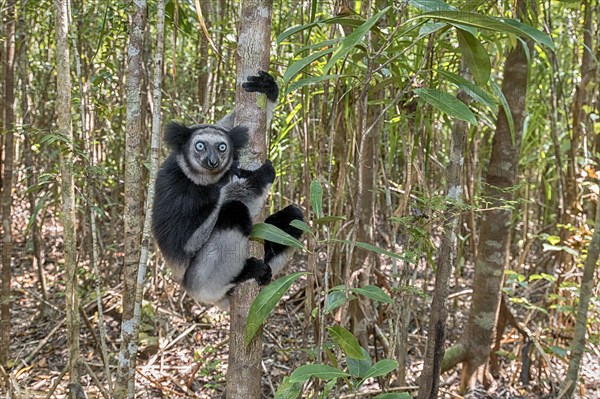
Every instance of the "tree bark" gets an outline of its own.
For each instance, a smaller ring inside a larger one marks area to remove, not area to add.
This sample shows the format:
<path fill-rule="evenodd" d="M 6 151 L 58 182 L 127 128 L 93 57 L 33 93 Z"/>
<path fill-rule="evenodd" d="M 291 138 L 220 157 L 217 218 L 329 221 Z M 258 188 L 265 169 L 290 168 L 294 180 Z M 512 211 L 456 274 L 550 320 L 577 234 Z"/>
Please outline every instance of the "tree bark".
<path fill-rule="evenodd" d="M 69 35 L 69 0 L 56 0 L 56 7 L 57 101 L 57 122 L 59 134 L 62 136 L 60 152 L 62 203 L 63 211 L 62 215 L 65 263 L 65 287 L 68 353 L 69 387 L 69 397 L 75 399 L 82 390 L 80 385 L 79 312 L 79 301 L 77 289 L 77 247 L 75 231 L 76 225 L 76 210 L 74 186 L 74 163 L 73 150 L 74 140 L 71 115 L 71 97 L 70 52 L 68 43 Z"/>
<path fill-rule="evenodd" d="M 509 259 L 509 250 L 513 210 L 507 205 L 513 198 L 512 188 L 516 183 L 524 118 L 525 116 L 528 73 L 527 54 L 520 43 L 508 53 L 505 63 L 502 91 L 510 108 L 514 124 L 514 138 L 512 136 L 504 109 L 498 110 L 498 116 L 483 196 L 489 200 L 491 208 L 483 213 L 479 237 L 478 255 L 475 261 L 472 304 L 463 337 L 470 351 L 467 361 L 463 364 L 461 383 L 463 389 L 472 382 L 478 368 L 486 364 L 494 337 L 504 271 Z"/>
<path fill-rule="evenodd" d="M 584 133 L 585 122 L 589 114 L 584 106 L 587 101 L 588 94 L 597 83 L 594 78 L 596 74 L 597 62 L 594 61 L 592 16 L 593 8 L 592 1 L 583 1 L 583 53 L 580 61 L 581 69 L 581 80 L 576 87 L 573 101 L 571 105 L 572 115 L 572 131 L 570 137 L 570 143 L 566 159 L 567 167 L 566 176 L 564 209 L 562 209 L 562 225 L 578 227 L 578 216 L 582 211 L 581 200 L 582 188 L 577 180 L 579 173 L 579 164 L 578 159 L 580 147 Z M 568 269 L 567 265 L 572 263 L 573 256 L 564 251 L 561 254 L 561 261 L 564 269 Z M 574 233 L 569 229 L 563 228 L 561 232 L 561 241 L 566 242 Z"/>
<path fill-rule="evenodd" d="M 501 106 L 498 112 L 496 127 L 489 164 L 482 196 L 488 200 L 490 208 L 483 213 L 479 237 L 479 243 L 475 265 L 472 302 L 467 324 L 463 332 L 460 342 L 448 350 L 443 362 L 442 371 L 462 361 L 463 365 L 461 383 L 462 390 L 475 383 L 478 369 L 487 363 L 495 335 L 495 329 L 500 301 L 504 271 L 509 259 L 509 246 L 511 237 L 512 217 L 513 212 L 509 202 L 513 200 L 513 189 L 517 176 L 523 125 L 525 117 L 528 74 L 528 55 L 523 45 L 519 43 L 508 52 L 505 64 L 502 91 L 507 101 L 514 124 L 514 138 L 511 132 L 505 110 Z M 519 18 L 527 20 L 525 1 L 519 0 L 517 4 Z M 531 42 L 526 46 L 531 49 Z"/>
<path fill-rule="evenodd" d="M 120 399 L 128 397 L 133 399 L 135 392 L 135 371 L 137 351 L 137 339 L 139 331 L 139 320 L 135 319 L 136 307 L 142 306 L 136 303 L 136 292 L 140 255 L 140 243 L 142 226 L 140 222 L 142 214 L 141 207 L 143 172 L 143 165 L 141 161 L 142 150 L 141 145 L 143 135 L 142 128 L 142 101 L 141 96 L 142 80 L 143 44 L 146 21 L 147 4 L 145 0 L 136 0 L 131 2 L 132 10 L 129 26 L 128 62 L 126 80 L 126 98 L 127 104 L 126 119 L 125 178 L 124 195 L 125 199 L 124 216 L 124 248 L 125 256 L 124 265 L 123 312 L 121 330 L 121 343 L 115 388 L 113 393 L 114 397 Z"/>
<path fill-rule="evenodd" d="M 577 385 L 579 370 L 585 348 L 589 305 L 592 297 L 594 285 L 594 275 L 598 262 L 600 251 L 600 199 L 597 199 L 596 208 L 596 213 L 593 236 L 588 248 L 579 296 L 579 303 L 577 309 L 573 340 L 571 346 L 571 355 L 565 384 L 566 388 L 566 397 L 571 398 Z"/>
<path fill-rule="evenodd" d="M 5 23 L 6 45 L 6 59 L 4 67 L 4 129 L 6 133 L 4 141 L 4 155 L 5 153 L 2 187 L 2 227 L 3 231 L 2 254 L 2 278 L 0 308 L 0 364 L 6 368 L 9 351 L 11 318 L 10 314 L 12 271 L 12 248 L 13 244 L 12 233 L 12 194 L 13 182 L 14 146 L 15 113 L 14 108 L 15 99 L 14 90 L 15 58 L 16 0 L 9 0 L 6 5 L 6 19 Z"/>
<path fill-rule="evenodd" d="M 241 155 L 241 167 L 248 169 L 257 169 L 266 158 L 266 96 L 245 92 L 241 85 L 251 75 L 255 75 L 260 70 L 268 70 L 270 57 L 272 0 L 243 0 L 241 4 L 239 37 L 236 58 L 237 71 L 236 80 L 235 124 L 241 124 L 248 127 L 250 136 L 249 149 Z M 261 399 L 261 380 L 262 336 L 258 333 L 246 347 L 243 338 L 249 307 L 260 290 L 255 281 L 251 280 L 238 286 L 235 290 L 231 300 L 230 342 L 226 394 L 228 399 Z M 256 245 L 252 245 L 250 251 L 252 256 L 263 257 L 258 253 L 262 250 Z"/>
<path fill-rule="evenodd" d="M 447 203 L 443 218 L 445 222 L 441 239 L 441 243 L 437 261 L 436 276 L 430 315 L 427 343 L 423 370 L 421 374 L 418 399 L 436 399 L 438 395 L 440 374 L 445 351 L 445 338 L 446 322 L 448 311 L 446 302 L 449 292 L 449 280 L 452 270 L 456 267 L 457 259 L 457 238 L 459 226 L 459 216 L 456 205 L 462 201 L 462 176 L 467 126 L 466 122 L 457 120 L 454 124 L 452 130 L 450 156 L 446 177 L 446 191 Z M 460 91 L 458 96 L 463 102 L 468 103 L 467 95 Z"/>

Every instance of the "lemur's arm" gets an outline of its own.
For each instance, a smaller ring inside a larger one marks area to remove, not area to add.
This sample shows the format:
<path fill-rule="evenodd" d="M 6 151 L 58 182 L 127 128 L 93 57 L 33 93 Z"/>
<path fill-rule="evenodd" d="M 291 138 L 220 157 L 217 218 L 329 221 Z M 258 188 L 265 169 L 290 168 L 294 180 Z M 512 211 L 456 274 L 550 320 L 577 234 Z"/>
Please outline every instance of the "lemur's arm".
<path fill-rule="evenodd" d="M 204 222 L 195 231 L 186 243 L 184 250 L 189 254 L 194 254 L 204 246 L 212 234 L 214 228 L 218 220 L 221 209 L 224 204 L 236 201 L 244 203 L 249 210 L 252 216 L 259 212 L 262 205 L 258 206 L 270 186 L 273 182 L 275 177 L 275 171 L 271 162 L 267 160 L 259 169 L 252 171 L 237 169 L 243 179 L 226 184 L 220 191 L 219 199 L 211 212 Z"/>
<path fill-rule="evenodd" d="M 267 103 L 267 126 L 269 126 L 271 121 L 278 96 L 279 90 L 277 83 L 271 75 L 264 71 L 259 71 L 257 76 L 249 76 L 246 83 L 245 81 L 241 86 L 248 92 L 257 92 L 265 94 L 268 100 Z M 231 112 L 215 124 L 228 130 L 234 127 L 235 112 Z"/>

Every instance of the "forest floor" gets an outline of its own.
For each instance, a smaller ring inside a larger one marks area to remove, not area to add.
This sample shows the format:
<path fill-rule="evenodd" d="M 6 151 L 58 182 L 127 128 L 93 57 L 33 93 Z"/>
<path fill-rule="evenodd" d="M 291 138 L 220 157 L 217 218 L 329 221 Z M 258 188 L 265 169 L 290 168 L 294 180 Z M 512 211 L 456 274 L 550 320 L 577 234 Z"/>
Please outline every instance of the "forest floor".
<path fill-rule="evenodd" d="M 140 349 L 136 379 L 137 399 L 175 398 L 220 398 L 225 385 L 229 328 L 227 315 L 214 308 L 202 306 L 187 298 L 182 298 L 181 290 L 163 273 L 150 267 L 150 290 L 145 294 L 140 337 Z M 49 298 L 44 299 L 39 288 L 37 274 L 23 245 L 16 245 L 14 274 L 10 357 L 13 367 L 7 371 L 11 394 L 0 392 L 2 398 L 20 399 L 31 398 L 64 398 L 68 380 L 62 373 L 66 366 L 67 348 L 65 325 L 63 270 L 61 264 L 62 249 L 57 230 L 50 226 L 45 226 L 46 263 L 44 269 Z M 566 361 L 544 351 L 539 344 L 531 350 L 531 378 L 528 386 L 520 383 L 522 341 L 517 332 L 506 330 L 503 342 L 500 374 L 494 391 L 476 390 L 463 396 L 457 393 L 461 372 L 455 369 L 442 375 L 440 399 L 468 398 L 513 399 L 556 398 L 567 367 Z M 304 280 L 299 280 L 276 308 L 264 328 L 263 386 L 265 398 L 271 398 L 284 377 L 300 366 L 309 362 L 309 350 L 313 341 L 312 326 L 304 327 Z M 89 399 L 104 398 L 102 390 L 106 388 L 106 376 L 101 362 L 97 324 L 98 314 L 94 296 L 93 277 L 87 267 L 80 269 L 80 292 L 82 296 L 81 355 L 85 363 L 83 384 Z M 355 395 L 342 386 L 331 398 L 370 398 L 383 391 L 416 393 L 416 380 L 422 367 L 422 357 L 426 337 L 420 332 L 421 318 L 427 314 L 427 299 L 416 297 L 413 303 L 413 321 L 408 339 L 407 384 L 399 388 L 394 381 L 370 381 Z M 104 259 L 104 276 L 111 276 L 114 287 L 105 290 L 102 299 L 109 354 L 114 365 L 118 347 L 120 326 L 121 288 L 118 281 L 121 265 Z M 600 353 L 597 347 L 585 354 L 580 375 L 584 382 L 575 397 L 581 399 L 600 399 Z M 463 311 L 451 313 L 448 322 L 448 344 L 457 339 L 466 317 Z M 375 361 L 384 358 L 382 345 L 377 341 L 371 341 L 369 350 Z M 468 309 L 469 295 L 457 297 L 456 309 Z M 297 255 L 291 269 L 302 270 L 303 258 Z M 387 322 L 379 325 L 387 335 Z M 461 287 L 451 287 L 451 291 L 460 291 Z"/>

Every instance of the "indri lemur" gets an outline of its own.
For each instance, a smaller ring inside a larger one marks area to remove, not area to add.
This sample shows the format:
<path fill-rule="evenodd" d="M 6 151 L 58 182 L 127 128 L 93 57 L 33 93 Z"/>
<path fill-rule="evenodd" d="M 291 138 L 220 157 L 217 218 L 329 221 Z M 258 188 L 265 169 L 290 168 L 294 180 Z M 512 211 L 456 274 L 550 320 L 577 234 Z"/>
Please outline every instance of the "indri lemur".
<path fill-rule="evenodd" d="M 203 303 L 215 304 L 226 310 L 228 306 L 228 295 L 238 283 L 254 278 L 261 285 L 267 284 L 285 263 L 292 251 L 289 247 L 267 241 L 264 245 L 265 255 L 264 261 L 248 256 L 248 243 L 253 219 L 262 209 L 266 195 L 275 177 L 275 170 L 268 159 L 258 170 L 251 171 L 240 169 L 238 165 L 239 151 L 249 140 L 247 129 L 241 126 L 233 127 L 234 116 L 230 114 L 215 124 L 198 124 L 190 126 L 172 123 L 166 126 L 164 140 L 171 149 L 171 153 L 161 166 L 157 178 L 152 220 L 152 228 L 159 247 L 177 282 L 181 284 L 192 297 Z M 271 113 L 278 95 L 278 87 L 273 78 L 265 72 L 260 71 L 258 76 L 252 76 L 242 85 L 246 91 L 265 93 L 269 101 L 269 108 Z M 300 237 L 301 231 L 289 225 L 292 220 L 303 220 L 302 212 L 295 206 L 291 205 L 268 217 L 265 221 L 280 228 L 296 238 Z"/>

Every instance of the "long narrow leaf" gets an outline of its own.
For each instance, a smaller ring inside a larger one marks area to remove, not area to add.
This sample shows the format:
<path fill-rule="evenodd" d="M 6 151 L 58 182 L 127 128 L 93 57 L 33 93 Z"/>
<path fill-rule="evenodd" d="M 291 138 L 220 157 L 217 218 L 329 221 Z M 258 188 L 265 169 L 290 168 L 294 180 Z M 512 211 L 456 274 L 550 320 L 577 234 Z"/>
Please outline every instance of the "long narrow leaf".
<path fill-rule="evenodd" d="M 310 185 L 310 200 L 311 208 L 316 218 L 322 218 L 322 200 L 323 190 L 321 185 L 318 180 L 313 180 Z"/>
<path fill-rule="evenodd" d="M 357 44 L 361 43 L 363 38 L 367 33 L 379 20 L 391 7 L 388 6 L 367 20 L 364 24 L 357 28 L 350 34 L 342 40 L 342 42 L 323 69 L 324 74 L 327 74 L 331 67 L 340 59 L 346 56 Z"/>
<path fill-rule="evenodd" d="M 322 50 L 294 62 L 289 66 L 284 74 L 283 78 L 284 82 L 289 82 L 303 69 L 319 58 L 323 57 L 325 55 L 334 51 L 334 48 L 329 48 Z"/>
<path fill-rule="evenodd" d="M 281 298 L 291 286 L 301 275 L 306 274 L 305 272 L 297 272 L 280 278 L 274 281 L 263 289 L 254 300 L 250 307 L 244 337 L 245 344 L 248 345 L 266 319 L 273 310 Z"/>
<path fill-rule="evenodd" d="M 253 226 L 250 236 L 252 238 L 260 238 L 272 242 L 300 249 L 304 249 L 304 245 L 294 237 L 277 227 L 271 224 L 265 223 L 258 223 Z"/>
<path fill-rule="evenodd" d="M 378 362 L 374 365 L 371 368 L 366 374 L 363 381 L 369 378 L 377 377 L 385 375 L 393 371 L 398 367 L 398 361 L 390 359 L 385 359 Z"/>
<path fill-rule="evenodd" d="M 335 326 L 333 327 L 327 328 L 328 333 L 332 340 L 337 343 L 342 350 L 346 355 L 348 357 L 353 359 L 362 360 L 364 359 L 364 355 L 361 347 L 356 338 L 349 331 L 344 328 L 340 326 Z"/>
<path fill-rule="evenodd" d="M 514 121 L 510 107 L 501 89 L 494 81 L 490 82 L 495 94 L 498 98 L 502 107 L 504 114 L 507 119 L 508 124 L 511 136 L 511 141 L 514 146 L 515 142 L 515 132 Z"/>
<path fill-rule="evenodd" d="M 495 98 L 480 87 L 476 85 L 459 75 L 446 71 L 438 69 L 437 72 L 446 79 L 457 86 L 466 93 L 472 98 L 476 101 L 487 106 L 495 112 L 497 112 L 498 108 Z"/>
<path fill-rule="evenodd" d="M 287 94 L 299 89 L 305 86 L 320 83 L 327 80 L 337 79 L 344 75 L 335 75 L 328 75 L 316 76 L 298 80 L 294 82 L 287 88 L 286 93 Z"/>
<path fill-rule="evenodd" d="M 470 33 L 457 28 L 457 35 L 460 48 L 467 66 L 471 72 L 475 81 L 480 85 L 485 85 L 489 79 L 491 72 L 491 65 L 488 52 L 483 46 L 478 39 Z"/>
<path fill-rule="evenodd" d="M 393 303 L 392 298 L 379 287 L 373 285 L 369 285 L 364 287 L 350 287 L 349 290 L 350 292 L 364 296 L 376 301 L 386 303 Z M 331 293 L 342 291 L 347 288 L 343 285 L 339 285 L 330 289 Z"/>
<path fill-rule="evenodd" d="M 549 49 L 554 50 L 554 46 L 550 37 L 544 33 L 530 26 L 515 20 L 504 18 L 492 17 L 472 12 L 456 11 L 449 10 L 445 11 L 435 11 L 421 14 L 412 19 L 431 18 L 448 22 L 462 24 L 485 30 L 516 34 L 519 36 L 529 38 L 537 43 L 548 47 Z"/>
<path fill-rule="evenodd" d="M 330 366 L 321 364 L 309 364 L 298 367 L 292 374 L 291 373 L 290 382 L 304 382 L 313 377 L 323 380 L 328 381 L 335 378 L 345 377 L 349 377 L 349 374 Z"/>
<path fill-rule="evenodd" d="M 427 88 L 418 88 L 413 90 L 419 97 L 421 99 L 434 107 L 450 116 L 473 124 L 477 123 L 476 117 L 468 107 L 461 101 L 447 93 L 439 90 Z"/>

